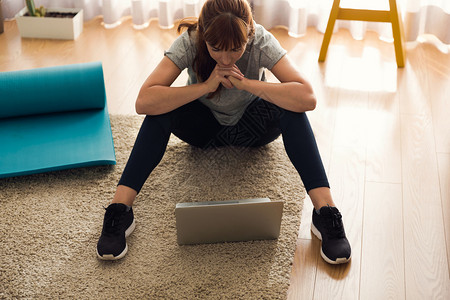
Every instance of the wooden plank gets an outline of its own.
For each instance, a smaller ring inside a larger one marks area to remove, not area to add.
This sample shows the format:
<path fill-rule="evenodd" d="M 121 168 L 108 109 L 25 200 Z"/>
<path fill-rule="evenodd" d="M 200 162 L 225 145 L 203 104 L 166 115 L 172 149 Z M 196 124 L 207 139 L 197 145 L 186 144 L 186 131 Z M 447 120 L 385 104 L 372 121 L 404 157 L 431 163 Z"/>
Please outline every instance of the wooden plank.
<path fill-rule="evenodd" d="M 422 47 L 416 47 L 408 51 L 408 59 L 405 68 L 398 69 L 397 82 L 398 89 L 401 94 L 399 99 L 400 111 L 401 114 L 415 114 L 430 115 L 431 111 L 431 100 L 428 95 L 429 89 L 429 78 L 427 72 L 426 54 L 424 52 Z"/>
<path fill-rule="evenodd" d="M 439 181 L 441 194 L 442 206 L 442 210 L 444 222 L 444 229 L 446 241 L 447 251 L 447 260 L 449 271 L 450 273 L 450 154 L 446 153 L 439 153 L 437 159 L 438 157 Z"/>
<path fill-rule="evenodd" d="M 361 270 L 361 276 L 360 299 L 405 299 L 403 247 L 403 236 L 402 191 L 401 184 L 378 183 L 366 182 L 364 202 L 363 236 Z"/>
<path fill-rule="evenodd" d="M 366 173 L 366 181 L 390 183 L 401 183 L 401 149 L 399 104 L 397 93 L 379 92 L 372 92 L 369 96 L 369 107 L 367 131 L 367 135 L 368 139 L 367 144 Z"/>
<path fill-rule="evenodd" d="M 330 170 L 330 178 L 333 185 L 332 190 L 335 197 L 336 204 L 343 216 L 343 221 L 347 236 L 352 248 L 352 257 L 349 263 L 341 265 L 331 265 L 327 263 L 321 258 L 318 261 L 316 281 L 314 295 L 314 299 L 358 299 L 359 295 L 361 252 L 363 204 L 364 194 L 364 181 L 365 153 L 364 149 L 353 148 L 349 147 L 334 147 Z"/>
<path fill-rule="evenodd" d="M 365 149 L 368 139 L 367 134 L 368 96 L 368 92 L 364 91 L 354 91 L 342 90 L 339 92 L 338 109 L 335 126 L 335 133 L 333 137 L 333 147 L 348 147 L 361 149 Z"/>
<path fill-rule="evenodd" d="M 436 151 L 436 143 L 431 110 L 433 100 L 430 96 L 431 80 L 424 47 L 417 47 L 408 52 L 408 60 L 404 70 L 399 70 L 399 85 L 401 128 L 403 200 L 404 220 L 405 271 L 406 299 L 450 299 L 450 292 L 449 273 L 441 198 L 438 175 Z"/>
<path fill-rule="evenodd" d="M 316 273 L 317 261 L 320 257 L 320 242 L 317 240 L 311 240 L 299 239 L 297 242 L 297 247 L 295 253 L 291 277 L 290 286 L 287 299 L 291 300 L 304 299 L 313 299 Z"/>
<path fill-rule="evenodd" d="M 402 123 L 402 162 L 403 184 L 403 195 L 405 254 L 406 299 L 450 299 L 449 271 L 447 258 L 443 216 L 439 186 L 439 182 L 432 124 L 430 115 L 401 115 Z"/>
<path fill-rule="evenodd" d="M 391 45 L 381 41 L 376 35 L 365 42 L 365 48 L 364 59 L 373 62 L 366 68 L 370 70 L 371 77 L 366 80 L 371 83 L 366 87 L 369 91 L 369 101 L 367 119 L 367 136 L 366 181 L 393 183 L 401 183 L 401 155 L 400 132 L 400 107 L 398 94 L 397 75 L 398 71 Z"/>
<path fill-rule="evenodd" d="M 449 99 L 450 91 L 450 54 L 441 52 L 439 49 L 440 43 L 431 37 L 422 44 L 423 51 L 426 55 L 422 56 L 427 67 L 428 83 L 428 88 L 425 92 L 431 103 L 431 110 L 433 121 L 433 126 L 435 135 L 436 151 L 442 153 L 450 153 L 450 120 L 449 116 L 450 108 L 450 103 Z"/>

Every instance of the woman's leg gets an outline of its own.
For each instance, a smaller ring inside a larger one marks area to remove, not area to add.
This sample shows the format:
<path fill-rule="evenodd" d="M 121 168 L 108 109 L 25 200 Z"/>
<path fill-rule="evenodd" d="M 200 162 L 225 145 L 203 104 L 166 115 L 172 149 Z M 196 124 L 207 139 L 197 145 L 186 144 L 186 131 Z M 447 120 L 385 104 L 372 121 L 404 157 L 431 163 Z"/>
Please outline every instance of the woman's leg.
<path fill-rule="evenodd" d="M 127 186 L 118 184 L 114 197 L 111 203 L 121 203 L 130 206 L 132 206 L 136 197 L 138 193 L 133 189 Z"/>
<path fill-rule="evenodd" d="M 285 110 L 280 119 L 280 126 L 286 151 L 290 159 L 300 175 L 307 191 L 312 201 L 315 208 L 319 209 L 324 206 L 335 206 L 329 188 L 329 184 L 322 162 L 315 138 L 308 119 L 305 113 L 297 113 Z"/>
<path fill-rule="evenodd" d="M 225 145 L 231 145 L 245 147 L 256 147 L 268 144 L 274 140 L 282 133 L 286 151 L 290 159 L 300 175 L 307 191 L 314 205 L 317 209 L 327 205 L 334 206 L 329 187 L 328 181 L 310 124 L 305 113 L 296 113 L 285 110 L 271 103 L 257 97 L 247 108 L 244 114 L 237 124 L 233 126 L 226 126 L 221 129 L 215 142 L 216 144 Z"/>
<path fill-rule="evenodd" d="M 102 231 L 97 244 L 97 256 L 103 260 L 115 260 L 120 259 L 125 256 L 128 250 L 126 239 L 133 231 L 135 227 L 135 221 L 133 211 L 131 207 L 137 194 L 152 170 L 160 161 L 164 153 L 170 134 L 170 116 L 168 114 L 157 116 L 147 116 L 144 120 L 127 164 L 121 178 L 112 203 L 107 207 L 104 217 Z"/>
<path fill-rule="evenodd" d="M 280 124 L 286 151 L 294 166 L 300 175 L 314 206 L 312 217 L 311 231 L 322 241 L 321 250 L 321 255 L 325 261 L 331 264 L 347 263 L 351 257 L 351 247 L 345 233 L 341 214 L 334 204 L 329 187 L 327 178 L 310 124 L 305 113 L 297 113 L 285 111 L 280 120 Z"/>
<path fill-rule="evenodd" d="M 327 206 L 334 207 L 336 206 L 332 198 L 331 192 L 329 187 L 320 187 L 312 189 L 308 192 L 308 194 L 312 202 L 315 209 L 318 210 L 322 207 Z"/>
<path fill-rule="evenodd" d="M 147 178 L 153 170 L 160 162 L 165 152 L 171 131 L 171 120 L 170 113 L 156 116 L 146 116 L 142 124 L 129 158 L 120 180 L 114 197 L 112 203 L 122 203 L 131 206 L 136 196 L 140 191 Z"/>
<path fill-rule="evenodd" d="M 183 137 L 193 143 L 200 146 L 208 143 L 211 138 L 209 134 L 215 133 L 211 130 L 217 127 L 216 121 L 208 123 L 210 111 L 205 109 L 195 101 L 169 113 L 156 116 L 148 116 L 144 119 L 131 154 L 118 185 L 113 201 L 106 209 L 102 232 L 97 244 L 97 254 L 100 259 L 107 260 L 115 260 L 124 257 L 129 249 L 125 239 L 133 232 L 135 226 L 134 215 L 131 206 L 146 180 L 155 167 L 159 164 L 164 154 L 171 132 L 176 131 Z"/>
<path fill-rule="evenodd" d="M 170 135 L 172 132 L 181 139 L 192 145 L 199 147 L 206 147 L 221 128 L 208 108 L 198 101 L 194 101 L 166 114 L 154 116 L 146 116 L 142 124 L 133 148 L 126 166 L 120 180 L 114 197 L 111 203 L 121 203 L 131 206 L 140 190 L 152 171 L 160 162 L 165 152 Z"/>

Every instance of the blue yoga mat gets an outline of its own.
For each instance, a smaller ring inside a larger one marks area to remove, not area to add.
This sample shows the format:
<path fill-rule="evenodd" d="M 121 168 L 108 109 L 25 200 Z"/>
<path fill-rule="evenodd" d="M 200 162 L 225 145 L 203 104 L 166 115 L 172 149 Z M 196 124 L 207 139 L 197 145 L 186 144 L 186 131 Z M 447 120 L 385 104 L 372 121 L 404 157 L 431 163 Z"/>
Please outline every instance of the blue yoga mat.
<path fill-rule="evenodd" d="M 0 73 L 0 178 L 73 168 L 116 163 L 112 135 L 107 107 L 102 65 L 99 62 Z"/>

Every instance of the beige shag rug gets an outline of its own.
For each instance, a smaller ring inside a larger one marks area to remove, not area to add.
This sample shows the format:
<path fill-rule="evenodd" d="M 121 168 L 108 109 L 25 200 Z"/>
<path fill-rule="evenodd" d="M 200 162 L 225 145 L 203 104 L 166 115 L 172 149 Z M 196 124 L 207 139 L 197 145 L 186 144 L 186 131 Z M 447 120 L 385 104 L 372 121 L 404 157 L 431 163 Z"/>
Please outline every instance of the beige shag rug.
<path fill-rule="evenodd" d="M 103 208 L 112 199 L 116 184 L 127 160 L 142 120 L 140 116 L 111 116 L 117 159 L 117 166 L 83 168 L 0 180 L 0 298 L 61 299 L 285 299 L 289 285 L 289 280 L 305 193 L 299 177 L 286 155 L 281 138 L 268 145 L 257 149 L 224 148 L 220 150 L 202 150 L 192 147 L 172 136 L 163 160 L 148 179 L 134 206 L 137 228 L 128 239 L 129 251 L 125 258 L 116 262 L 98 260 L 96 256 L 96 244 L 101 230 L 104 212 Z M 286 202 L 279 240 L 187 246 L 177 246 L 174 211 L 176 202 L 236 199 L 266 197 Z"/>

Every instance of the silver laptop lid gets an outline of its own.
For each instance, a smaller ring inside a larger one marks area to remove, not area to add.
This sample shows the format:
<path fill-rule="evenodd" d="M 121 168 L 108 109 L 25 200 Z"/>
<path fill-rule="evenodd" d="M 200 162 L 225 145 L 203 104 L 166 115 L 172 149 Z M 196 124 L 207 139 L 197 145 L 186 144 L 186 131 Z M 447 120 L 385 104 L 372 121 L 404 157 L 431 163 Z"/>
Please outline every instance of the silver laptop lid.
<path fill-rule="evenodd" d="M 183 203 L 177 204 L 175 209 L 177 232 L 177 240 L 179 245 L 188 244 L 212 243 L 271 239 L 275 239 L 279 237 L 283 207 L 283 201 L 271 201 L 267 198 L 250 199 Z"/>

